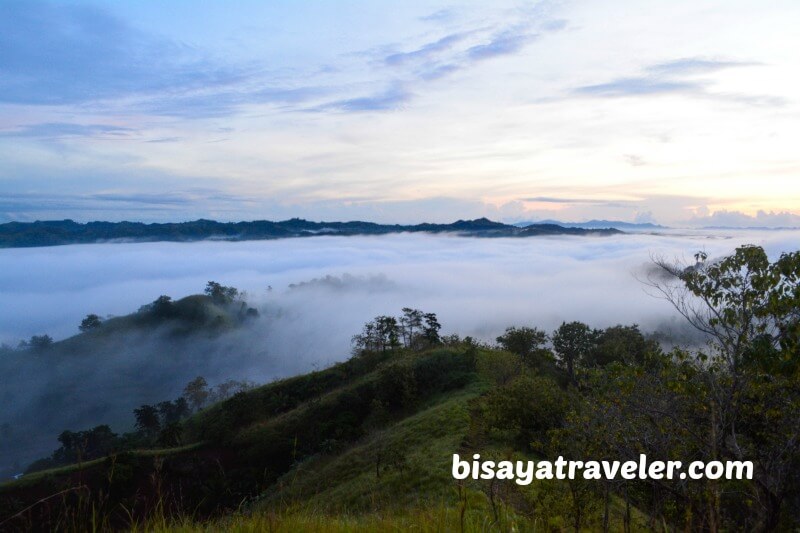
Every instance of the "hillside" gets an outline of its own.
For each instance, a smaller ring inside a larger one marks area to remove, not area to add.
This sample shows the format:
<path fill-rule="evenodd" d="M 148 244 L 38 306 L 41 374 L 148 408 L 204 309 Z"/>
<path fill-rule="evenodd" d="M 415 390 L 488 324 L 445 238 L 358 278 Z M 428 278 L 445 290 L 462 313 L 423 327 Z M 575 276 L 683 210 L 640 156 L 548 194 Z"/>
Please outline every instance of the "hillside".
<path fill-rule="evenodd" d="M 133 425 L 132 410 L 143 403 L 153 403 L 173 399 L 188 382 L 201 374 L 213 379 L 208 371 L 225 363 L 225 368 L 250 368 L 253 361 L 260 359 L 263 347 L 253 342 L 246 345 L 243 339 L 252 340 L 251 332 L 265 325 L 255 316 L 257 312 L 241 300 L 226 302 L 203 293 L 175 300 L 163 296 L 132 314 L 102 319 L 96 317 L 97 324 L 87 325 L 84 331 L 62 340 L 53 340 L 45 335 L 35 336 L 14 348 L 3 345 L 0 349 L 0 372 L 5 377 L 0 391 L 5 406 L 0 413 L 0 480 L 23 471 L 30 462 L 47 454 L 57 445 L 57 436 L 64 430 L 83 429 L 105 424 L 125 431 Z M 225 370 L 225 379 L 245 377 Z"/>
<path fill-rule="evenodd" d="M 12 516 L 32 502 L 59 495 L 14 519 L 14 524 L 24 529 L 25 524 L 46 524 L 58 519 L 79 530 L 86 512 L 108 526 L 127 524 L 130 519 L 122 510 L 132 513 L 136 522 L 154 529 L 205 529 L 202 520 L 212 519 L 213 527 L 259 530 L 267 524 L 284 531 L 321 527 L 327 530 L 373 529 L 427 523 L 432 528 L 455 528 L 463 520 L 469 530 L 480 529 L 489 521 L 506 528 L 532 528 L 534 523 L 567 524 L 569 511 L 563 505 L 547 511 L 537 509 L 541 502 L 565 497 L 566 482 L 536 489 L 507 485 L 490 499 L 493 487 L 482 481 L 459 483 L 450 477 L 451 454 L 478 451 L 525 458 L 533 456 L 523 448 L 516 451 L 505 438 L 491 438 L 481 422 L 480 399 L 495 387 L 512 355 L 468 342 L 429 350 L 365 354 L 320 371 L 264 385 L 207 408 L 183 422 L 180 447 L 127 452 L 73 466 L 32 474 L 0 487 L 0 516 Z M 617 500 L 611 503 L 617 518 L 623 515 Z M 71 489 L 89 487 L 85 493 Z"/>
<path fill-rule="evenodd" d="M 546 235 L 608 235 L 620 233 L 617 229 L 605 228 L 586 229 L 560 226 L 555 224 L 533 224 L 522 228 L 485 219 L 462 220 L 449 224 L 440 224 L 392 225 L 358 221 L 344 222 L 314 222 L 296 218 L 277 222 L 263 220 L 246 222 L 219 222 L 201 219 L 196 221 L 177 223 L 97 222 L 80 223 L 69 220 L 58 221 L 14 222 L 0 224 L 0 247 L 28 247 L 91 243 L 113 241 L 132 241 L 153 242 L 157 241 L 188 242 L 208 239 L 238 241 L 305 237 L 323 235 L 351 236 L 356 235 L 379 235 L 404 232 L 451 233 L 462 236 L 485 237 L 526 237 Z"/>

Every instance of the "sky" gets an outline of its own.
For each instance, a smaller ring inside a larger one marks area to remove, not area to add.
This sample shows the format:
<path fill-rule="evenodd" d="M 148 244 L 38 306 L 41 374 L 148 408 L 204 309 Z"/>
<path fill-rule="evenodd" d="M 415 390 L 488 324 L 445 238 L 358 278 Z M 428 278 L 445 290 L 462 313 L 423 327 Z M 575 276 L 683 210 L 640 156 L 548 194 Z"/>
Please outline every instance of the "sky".
<path fill-rule="evenodd" d="M 793 1 L 423 2 L 419 1 L 163 2 L 144 0 L 116 2 L 0 0 L 0 222 L 44 219 L 178 221 L 205 218 L 233 220 L 304 218 L 316 220 L 367 220 L 398 223 L 443 222 L 483 216 L 502 221 L 614 219 L 678 226 L 800 227 L 800 31 L 800 3 Z"/>

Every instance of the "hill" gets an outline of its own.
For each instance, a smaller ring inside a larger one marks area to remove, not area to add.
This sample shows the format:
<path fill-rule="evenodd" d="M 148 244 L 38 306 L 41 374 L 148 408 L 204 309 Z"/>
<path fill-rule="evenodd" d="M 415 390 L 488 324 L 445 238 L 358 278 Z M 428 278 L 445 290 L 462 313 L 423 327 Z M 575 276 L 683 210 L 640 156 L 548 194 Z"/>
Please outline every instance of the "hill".
<path fill-rule="evenodd" d="M 153 242 L 158 241 L 187 242 L 208 239 L 238 241 L 304 237 L 324 235 L 352 236 L 357 235 L 377 235 L 406 232 L 451 233 L 462 236 L 485 237 L 527 237 L 545 235 L 609 235 L 621 232 L 613 229 L 586 229 L 565 227 L 554 224 L 533 224 L 524 228 L 492 221 L 485 218 L 470 220 L 460 220 L 450 224 L 389 225 L 358 221 L 344 222 L 314 222 L 296 218 L 284 221 L 219 222 L 201 219 L 196 221 L 177 223 L 99 222 L 80 223 L 70 220 L 55 221 L 15 222 L 0 224 L 0 247 L 29 247 L 92 243 L 112 241 L 132 241 Z"/>
<path fill-rule="evenodd" d="M 452 529 L 462 522 L 471 530 L 482 528 L 491 517 L 502 529 L 534 527 L 534 516 L 554 527 L 569 523 L 567 503 L 546 511 L 533 511 L 539 502 L 564 498 L 569 490 L 565 482 L 538 488 L 505 485 L 501 491 L 484 481 L 455 482 L 450 475 L 451 454 L 478 451 L 520 458 L 535 457 L 528 451 L 511 449 L 504 441 L 490 438 L 481 421 L 481 398 L 496 386 L 497 375 L 513 355 L 459 341 L 456 345 L 425 350 L 366 354 L 325 369 L 246 391 L 202 411 L 183 422 L 181 445 L 170 449 L 136 450 L 68 467 L 32 474 L 0 487 L 0 516 L 8 516 L 30 504 L 59 493 L 55 501 L 39 504 L 34 512 L 21 514 L 14 523 L 18 525 L 60 522 L 79 530 L 87 515 L 107 527 L 117 527 L 133 519 L 149 529 L 203 530 L 209 518 L 214 529 L 273 530 L 287 531 L 322 527 L 327 531 L 396 527 L 428 523 L 430 527 Z M 615 498 L 611 507 L 617 520 L 623 515 L 622 504 Z M 69 492 L 79 486 L 92 487 L 85 494 Z M 634 510 L 634 520 L 644 521 L 643 515 Z"/>
<path fill-rule="evenodd" d="M 117 437 L 107 426 L 62 434 L 51 458 L 54 468 L 32 469 L 20 479 L 0 486 L 0 528 L 20 531 L 108 529 L 203 531 L 333 531 L 405 529 L 479 531 L 496 530 L 655 531 L 795 531 L 800 523 L 800 499 L 798 422 L 800 418 L 800 326 L 797 315 L 800 252 L 786 253 L 772 263 L 762 248 L 745 245 L 717 263 L 663 266 L 680 274 L 677 280 L 708 298 L 698 303 L 723 302 L 709 325 L 724 324 L 705 352 L 677 348 L 667 353 L 635 325 L 618 325 L 599 330 L 580 322 L 565 322 L 550 334 L 533 327 L 508 327 L 492 346 L 455 335 L 440 337 L 437 315 L 404 307 L 401 317 L 378 316 L 353 337 L 352 357 L 328 368 L 236 392 L 222 401 L 209 401 L 207 384 L 196 380 L 185 389 L 183 399 L 192 407 L 174 416 L 175 401 L 165 411 L 144 404 L 136 410 L 136 431 Z M 568 462 L 575 475 L 553 474 L 553 464 Z M 677 475 L 664 474 L 664 461 L 676 461 Z M 757 316 L 750 312 L 753 301 L 764 302 Z M 605 468 L 618 461 L 615 475 Z"/>

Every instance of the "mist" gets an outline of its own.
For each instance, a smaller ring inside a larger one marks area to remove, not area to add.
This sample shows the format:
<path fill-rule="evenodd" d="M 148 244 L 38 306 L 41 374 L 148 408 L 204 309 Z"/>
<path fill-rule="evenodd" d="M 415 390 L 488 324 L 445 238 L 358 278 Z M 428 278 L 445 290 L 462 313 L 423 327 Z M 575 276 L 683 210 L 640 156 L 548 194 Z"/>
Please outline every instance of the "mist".
<path fill-rule="evenodd" d="M 520 239 L 485 239 L 438 235 L 403 234 L 368 237 L 319 237 L 248 242 L 118 243 L 0 250 L 0 341 L 13 345 L 33 335 L 49 334 L 58 341 L 77 334 L 81 319 L 91 312 L 104 317 L 129 314 L 163 294 L 176 299 L 201 292 L 209 279 L 245 291 L 248 303 L 260 310 L 259 318 L 222 335 L 176 338 L 161 330 L 133 332 L 105 341 L 98 352 L 56 362 L 31 361 L 20 365 L 21 351 L 0 361 L 2 410 L 0 421 L 15 427 L 15 438 L 1 450 L 5 461 L 18 467 L 57 448 L 56 436 L 64 429 L 78 430 L 108 422 L 117 433 L 132 429 L 132 409 L 142 404 L 177 398 L 188 381 L 201 374 L 213 385 L 232 378 L 260 383 L 330 365 L 350 356 L 350 339 L 369 320 L 379 314 L 397 315 L 404 306 L 437 313 L 445 334 L 456 333 L 490 341 L 510 325 L 529 325 L 552 331 L 563 321 L 581 320 L 595 327 L 637 323 L 645 331 L 661 330 L 685 336 L 684 326 L 668 303 L 651 295 L 640 281 L 655 256 L 691 261 L 693 252 L 704 249 L 711 258 L 730 253 L 738 244 L 762 244 L 772 257 L 798 247 L 799 231 L 715 231 L 600 237 L 543 237 Z"/>

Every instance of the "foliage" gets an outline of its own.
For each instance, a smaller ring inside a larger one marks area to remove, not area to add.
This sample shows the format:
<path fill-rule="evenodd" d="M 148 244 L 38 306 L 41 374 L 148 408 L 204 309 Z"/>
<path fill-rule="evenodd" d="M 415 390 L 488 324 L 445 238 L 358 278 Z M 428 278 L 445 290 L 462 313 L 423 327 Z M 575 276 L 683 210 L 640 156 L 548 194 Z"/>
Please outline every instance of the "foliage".
<path fill-rule="evenodd" d="M 571 382 L 576 384 L 576 367 L 586 365 L 589 354 L 595 347 L 600 332 L 592 329 L 587 325 L 581 322 L 574 321 L 568 323 L 564 321 L 551 336 L 554 349 L 558 357 L 559 363 L 566 371 Z"/>
<path fill-rule="evenodd" d="M 234 302 L 239 295 L 238 289 L 229 286 L 225 286 L 213 281 L 209 281 L 204 291 L 206 295 L 210 297 L 215 304 L 224 305 L 228 305 Z"/>
<path fill-rule="evenodd" d="M 398 318 L 382 315 L 365 324 L 361 333 L 352 337 L 353 353 L 357 354 L 365 352 L 385 352 L 397 349 L 402 347 L 418 351 L 442 344 L 439 333 L 441 326 L 436 315 L 411 308 L 402 308 L 402 315 Z"/>
<path fill-rule="evenodd" d="M 86 332 L 97 328 L 102 325 L 102 321 L 98 315 L 94 314 L 88 314 L 81 322 L 79 328 L 81 332 Z"/>

